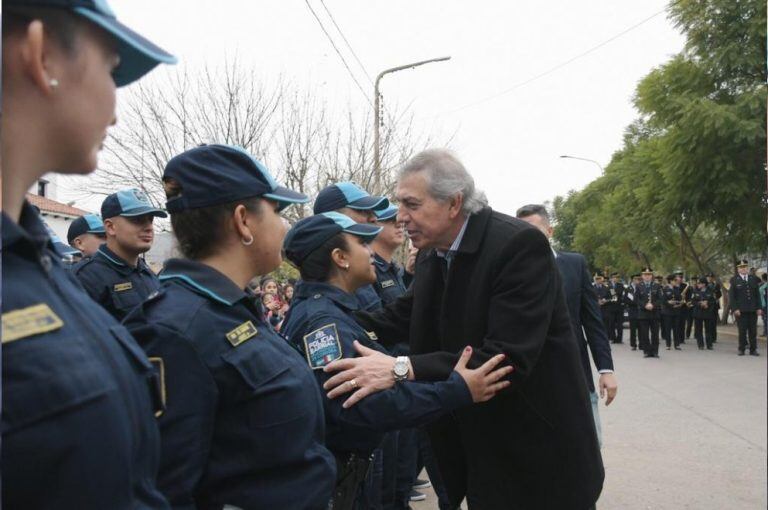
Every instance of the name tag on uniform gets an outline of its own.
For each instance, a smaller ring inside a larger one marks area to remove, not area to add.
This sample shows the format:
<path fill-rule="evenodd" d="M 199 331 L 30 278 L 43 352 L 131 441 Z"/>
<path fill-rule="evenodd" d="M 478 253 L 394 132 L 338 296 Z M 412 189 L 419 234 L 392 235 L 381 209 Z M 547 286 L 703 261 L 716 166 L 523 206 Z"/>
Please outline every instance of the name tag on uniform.
<path fill-rule="evenodd" d="M 130 290 L 132 289 L 132 283 L 130 282 L 125 282 L 123 283 L 115 284 L 113 288 L 114 292 L 120 292 Z"/>
<path fill-rule="evenodd" d="M 43 303 L 2 314 L 2 342 L 3 344 L 24 338 L 60 329 L 63 325 L 63 321 L 54 313 L 48 305 Z"/>
<path fill-rule="evenodd" d="M 258 331 L 257 329 L 251 321 L 247 321 L 226 334 L 228 341 L 235 347 L 241 344 L 247 340 L 257 335 Z"/>
<path fill-rule="evenodd" d="M 319 370 L 333 361 L 342 357 L 342 351 L 340 342 L 335 323 L 322 327 L 308 334 L 303 337 L 305 352 L 310 368 Z"/>
<path fill-rule="evenodd" d="M 373 341 L 378 341 L 378 338 L 375 332 L 371 331 L 366 331 L 367 336 Z"/>
<path fill-rule="evenodd" d="M 395 281 L 390 279 L 381 283 L 382 290 L 390 287 L 395 286 Z"/>

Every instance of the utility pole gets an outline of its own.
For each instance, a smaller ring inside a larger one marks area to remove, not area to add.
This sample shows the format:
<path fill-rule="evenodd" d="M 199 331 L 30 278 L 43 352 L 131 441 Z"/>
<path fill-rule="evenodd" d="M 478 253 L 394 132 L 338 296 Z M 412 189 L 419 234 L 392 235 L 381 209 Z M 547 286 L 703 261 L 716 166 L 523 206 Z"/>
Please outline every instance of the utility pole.
<path fill-rule="evenodd" d="M 379 90 L 380 81 L 385 75 L 399 71 L 413 68 L 430 63 L 450 60 L 450 56 L 421 61 L 384 70 L 377 75 L 374 86 L 374 186 L 371 191 L 374 193 L 380 193 L 381 175 L 380 146 L 381 107 L 381 96 Z"/>

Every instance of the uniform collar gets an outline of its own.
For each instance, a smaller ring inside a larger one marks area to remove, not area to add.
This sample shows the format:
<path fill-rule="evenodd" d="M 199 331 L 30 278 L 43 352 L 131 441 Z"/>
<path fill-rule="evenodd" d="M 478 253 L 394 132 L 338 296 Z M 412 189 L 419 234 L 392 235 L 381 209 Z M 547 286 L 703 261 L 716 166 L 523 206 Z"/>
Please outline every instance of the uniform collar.
<path fill-rule="evenodd" d="M 387 271 L 395 266 L 394 258 L 391 262 L 388 262 L 382 257 L 377 253 L 374 253 L 374 262 L 377 267 L 383 271 Z"/>
<path fill-rule="evenodd" d="M 186 259 L 169 259 L 159 277 L 161 281 L 173 280 L 182 282 L 199 294 L 224 304 L 230 306 L 249 296 L 244 290 L 240 288 L 226 276 L 212 267 L 202 263 Z"/>
<path fill-rule="evenodd" d="M 300 281 L 296 286 L 294 291 L 296 297 L 307 299 L 316 299 L 322 296 L 326 297 L 347 310 L 354 311 L 359 310 L 359 305 L 356 297 L 329 283 L 313 282 Z"/>
<path fill-rule="evenodd" d="M 149 269 L 140 256 L 135 268 L 107 247 L 106 243 L 102 243 L 97 250 L 94 256 L 104 259 L 110 264 L 122 272 L 127 273 L 135 269 L 142 271 L 149 271 Z"/>
<path fill-rule="evenodd" d="M 18 224 L 11 220 L 7 214 L 2 213 L 2 246 L 3 250 L 23 250 L 24 244 L 33 247 L 35 251 L 40 252 L 46 249 L 53 250 L 53 245 L 49 235 L 37 211 L 26 201 L 24 201 L 21 212 L 20 219 Z"/>

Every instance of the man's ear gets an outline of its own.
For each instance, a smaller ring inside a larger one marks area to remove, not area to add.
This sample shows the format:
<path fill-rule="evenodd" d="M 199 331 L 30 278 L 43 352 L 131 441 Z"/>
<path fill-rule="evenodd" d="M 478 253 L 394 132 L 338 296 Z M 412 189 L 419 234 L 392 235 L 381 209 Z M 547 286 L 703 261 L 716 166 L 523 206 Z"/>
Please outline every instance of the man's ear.
<path fill-rule="evenodd" d="M 449 217 L 452 219 L 459 215 L 461 213 L 463 205 L 464 197 L 462 193 L 458 193 L 451 198 L 449 202 Z"/>
<path fill-rule="evenodd" d="M 103 220 L 104 227 L 107 237 L 112 237 L 116 236 L 116 225 L 113 218 L 107 218 Z"/>

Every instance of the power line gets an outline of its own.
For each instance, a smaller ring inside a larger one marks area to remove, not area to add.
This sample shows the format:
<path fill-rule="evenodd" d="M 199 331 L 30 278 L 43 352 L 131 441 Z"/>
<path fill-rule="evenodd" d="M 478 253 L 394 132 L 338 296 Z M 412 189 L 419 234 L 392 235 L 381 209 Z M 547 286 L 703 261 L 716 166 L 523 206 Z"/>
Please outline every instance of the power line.
<path fill-rule="evenodd" d="M 507 94 L 532 82 L 542 78 L 588 55 L 628 33 L 653 19 L 666 11 L 666 8 L 657 12 L 602 42 L 575 56 L 540 73 L 498 93 L 451 110 L 446 111 L 436 114 L 435 117 L 456 112 L 482 104 Z"/>
<path fill-rule="evenodd" d="M 334 26 L 338 32 L 341 36 L 347 47 L 355 59 L 358 64 L 365 74 L 371 84 L 373 85 L 373 80 L 372 78 L 359 58 L 339 26 L 336 22 L 335 19 L 323 0 L 320 0 L 322 5 L 332 22 Z"/>
<path fill-rule="evenodd" d="M 320 19 L 315 12 L 307 0 L 305 0 L 305 3 L 320 26 L 323 32 L 336 52 L 350 76 L 360 91 L 366 99 L 368 103 L 372 106 L 372 102 L 365 91 L 356 78 L 346 61 Z"/>

